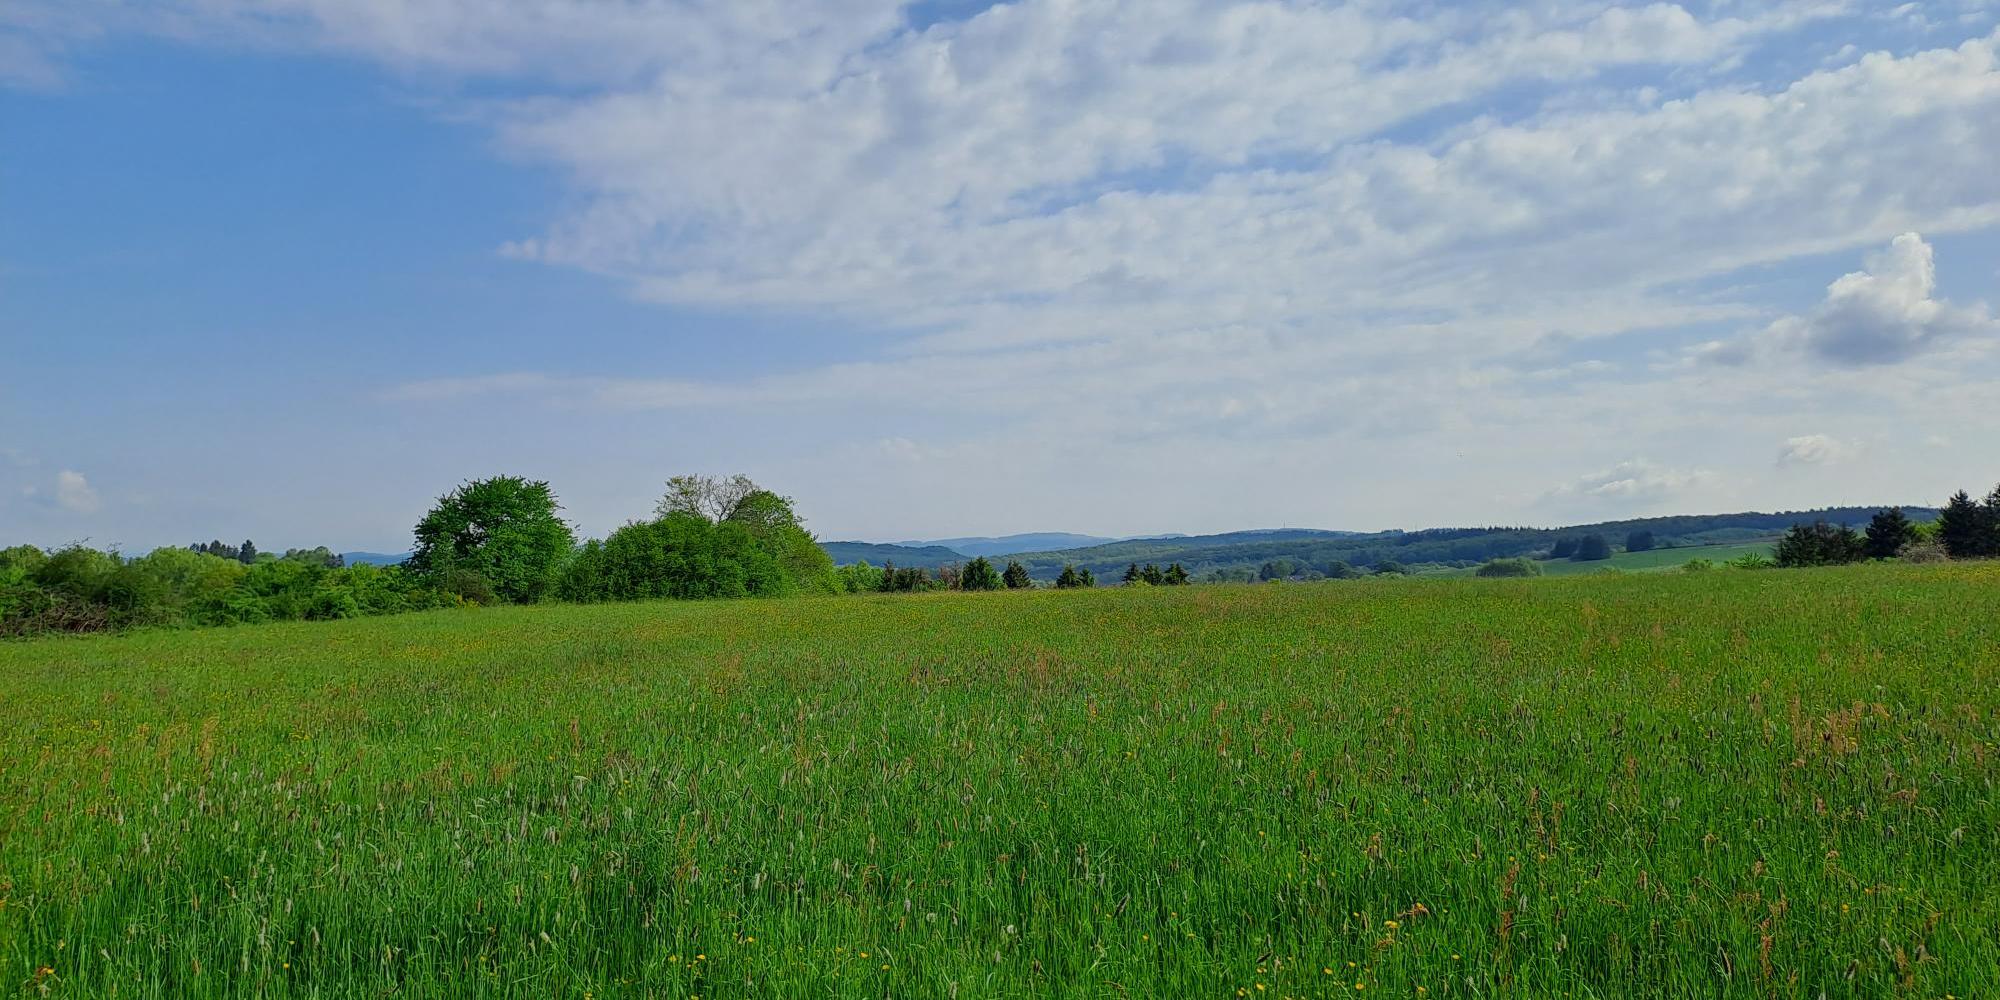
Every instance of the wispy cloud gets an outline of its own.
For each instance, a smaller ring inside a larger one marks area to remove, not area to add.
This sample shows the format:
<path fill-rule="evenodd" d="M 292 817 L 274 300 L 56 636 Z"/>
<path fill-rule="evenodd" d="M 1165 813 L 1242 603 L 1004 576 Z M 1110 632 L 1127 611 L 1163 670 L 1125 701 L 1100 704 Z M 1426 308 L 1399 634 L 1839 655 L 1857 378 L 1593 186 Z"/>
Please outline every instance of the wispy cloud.
<path fill-rule="evenodd" d="M 84 474 L 73 470 L 61 470 L 56 477 L 54 492 L 54 501 L 60 508 L 73 513 L 94 513 L 102 507 L 102 501 L 97 491 L 93 488 Z"/>
<path fill-rule="evenodd" d="M 1888 2 L 1339 4 L 1169 0 L 1080 4 L 1024 0 L 920 25 L 897 0 L 773 0 L 769 3 L 254 0 L 15 0 L 0 17 L 0 34 L 51 64 L 95 35 L 142 32 L 201 44 L 334 53 L 374 62 L 433 92 L 442 112 L 487 129 L 505 154 L 558 170 L 569 196 L 496 250 L 515 261 L 603 274 L 640 299 L 713 310 L 835 316 L 869 342 L 819 364 L 743 367 L 705 378 L 573 358 L 491 375 L 477 362 L 384 391 L 398 405 L 496 410 L 531 405 L 676 419 L 689 408 L 782 420 L 832 485 L 871 473 L 972 481 L 1010 455 L 1030 494 L 1079 498 L 1074 470 L 1093 463 L 1170 498 L 1170 467 L 1223 481 L 1287 469 L 1289 495 L 1397 518 L 1424 516 L 1354 470 L 1375 464 L 1435 478 L 1445 498 L 1484 488 L 1519 501 L 1630 508 L 1712 495 L 1720 478 L 1772 478 L 1770 444 L 1809 426 L 1829 441 L 1862 439 L 1846 421 L 1858 407 L 1915 426 L 1978 411 L 1989 364 L 1941 362 L 1992 329 L 1984 307 L 1951 304 L 1927 240 L 2000 227 L 2000 33 L 1938 15 L 1915 28 Z M 1888 246 L 1814 305 L 1776 307 L 1733 278 L 1749 269 Z M 743 431 L 730 445 L 755 450 L 774 437 Z M 1713 337 L 1792 312 L 1748 337 Z"/>
<path fill-rule="evenodd" d="M 1847 458 L 1853 451 L 1853 446 L 1839 439 L 1823 434 L 1815 434 L 1788 438 L 1779 453 L 1778 463 L 1779 467 L 1812 466 L 1834 464 Z"/>

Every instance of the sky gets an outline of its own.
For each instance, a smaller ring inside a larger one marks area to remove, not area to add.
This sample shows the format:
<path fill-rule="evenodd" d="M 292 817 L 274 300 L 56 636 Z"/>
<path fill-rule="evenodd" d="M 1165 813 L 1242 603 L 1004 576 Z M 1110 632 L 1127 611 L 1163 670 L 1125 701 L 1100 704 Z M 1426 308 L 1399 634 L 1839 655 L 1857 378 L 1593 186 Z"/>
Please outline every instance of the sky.
<path fill-rule="evenodd" d="M 1939 501 L 2000 480 L 2000 71 L 2000 0 L 1717 0 L 1679 4 L 1143 0 L 10 0 L 0 6 L 0 541 L 148 548 L 208 539 L 400 552 L 428 503 L 463 480 L 506 473 L 548 480 L 588 536 L 647 515 L 671 474 L 742 472 L 790 496 L 821 537 L 879 540 L 1057 530 L 1120 535 L 1294 526 L 1350 529 L 1574 522 L 1654 514 Z"/>

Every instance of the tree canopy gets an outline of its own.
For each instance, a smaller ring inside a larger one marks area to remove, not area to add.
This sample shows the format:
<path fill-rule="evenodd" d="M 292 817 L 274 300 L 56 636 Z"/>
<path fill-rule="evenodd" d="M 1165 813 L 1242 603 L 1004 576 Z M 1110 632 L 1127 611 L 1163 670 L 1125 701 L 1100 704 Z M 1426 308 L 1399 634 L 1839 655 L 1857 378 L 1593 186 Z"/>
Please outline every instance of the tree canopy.
<path fill-rule="evenodd" d="M 412 571 L 458 593 L 483 583 L 498 599 L 519 603 L 533 602 L 549 594 L 576 543 L 570 527 L 557 516 L 561 506 L 547 483 L 511 475 L 466 483 L 441 499 L 415 528 L 415 551 L 408 563 Z"/>

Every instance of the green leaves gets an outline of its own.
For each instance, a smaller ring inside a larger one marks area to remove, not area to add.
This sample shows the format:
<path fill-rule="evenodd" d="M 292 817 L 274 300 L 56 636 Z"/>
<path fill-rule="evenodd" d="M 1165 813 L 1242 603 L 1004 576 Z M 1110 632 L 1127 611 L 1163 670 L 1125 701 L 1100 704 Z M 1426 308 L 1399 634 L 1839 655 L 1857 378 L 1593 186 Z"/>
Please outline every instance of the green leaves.
<path fill-rule="evenodd" d="M 408 564 L 416 572 L 445 585 L 463 588 L 476 584 L 457 574 L 472 574 L 485 583 L 499 600 L 528 604 L 551 593 L 561 566 L 576 545 L 570 527 L 557 516 L 559 505 L 548 483 L 511 476 L 469 482 L 441 499 L 415 528 L 416 550 Z"/>

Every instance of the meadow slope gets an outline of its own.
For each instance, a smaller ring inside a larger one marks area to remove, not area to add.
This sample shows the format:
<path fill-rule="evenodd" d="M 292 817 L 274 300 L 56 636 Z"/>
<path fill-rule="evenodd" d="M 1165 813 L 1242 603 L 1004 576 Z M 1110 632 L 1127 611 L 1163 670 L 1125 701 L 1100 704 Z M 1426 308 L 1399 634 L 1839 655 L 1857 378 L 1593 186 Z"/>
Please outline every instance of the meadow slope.
<path fill-rule="evenodd" d="M 57 997 L 496 997 L 1169 996 L 1976 997 L 2000 981 L 2000 565 L 1641 575 L 1516 581 L 1376 580 L 1334 584 L 497 609 L 340 622 L 0 644 L 0 989 Z"/>

